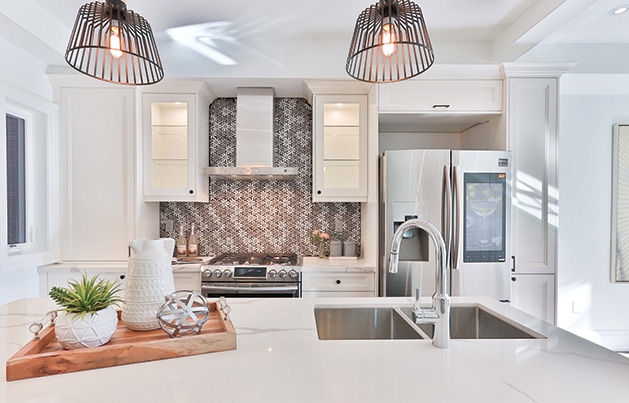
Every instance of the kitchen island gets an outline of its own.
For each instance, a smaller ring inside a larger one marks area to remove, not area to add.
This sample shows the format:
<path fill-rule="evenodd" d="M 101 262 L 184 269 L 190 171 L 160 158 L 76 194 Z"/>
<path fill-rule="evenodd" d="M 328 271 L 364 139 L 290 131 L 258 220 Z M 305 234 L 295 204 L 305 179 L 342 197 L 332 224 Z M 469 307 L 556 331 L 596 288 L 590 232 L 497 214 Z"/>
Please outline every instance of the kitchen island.
<path fill-rule="evenodd" d="M 191 401 L 234 402 L 491 402 L 621 402 L 629 400 L 629 359 L 493 300 L 474 298 L 452 298 L 452 305 L 480 303 L 493 311 L 547 337 L 542 339 L 453 340 L 448 350 L 433 347 L 430 340 L 318 340 L 313 306 L 411 306 L 411 300 L 406 298 L 320 299 L 230 299 L 231 310 L 230 317 L 237 331 L 237 350 L 7 382 L 3 371 L 0 387 L 0 402 L 186 402 Z M 5 361 L 32 338 L 27 326 L 55 306 L 50 299 L 23 299 L 0 307 L 0 354 Z"/>

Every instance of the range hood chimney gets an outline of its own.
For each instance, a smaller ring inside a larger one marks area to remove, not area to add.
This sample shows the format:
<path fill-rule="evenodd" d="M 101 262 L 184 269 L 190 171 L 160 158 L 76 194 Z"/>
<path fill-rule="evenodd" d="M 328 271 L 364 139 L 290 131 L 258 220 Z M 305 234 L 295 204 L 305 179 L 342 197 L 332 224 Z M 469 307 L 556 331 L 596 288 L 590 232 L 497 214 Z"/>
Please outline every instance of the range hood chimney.
<path fill-rule="evenodd" d="M 236 167 L 204 167 L 204 173 L 215 179 L 253 179 L 264 180 L 293 179 L 297 177 L 298 169 L 287 167 L 274 167 L 273 162 L 274 134 L 274 90 L 270 88 L 237 88 L 237 118 L 236 141 Z"/>

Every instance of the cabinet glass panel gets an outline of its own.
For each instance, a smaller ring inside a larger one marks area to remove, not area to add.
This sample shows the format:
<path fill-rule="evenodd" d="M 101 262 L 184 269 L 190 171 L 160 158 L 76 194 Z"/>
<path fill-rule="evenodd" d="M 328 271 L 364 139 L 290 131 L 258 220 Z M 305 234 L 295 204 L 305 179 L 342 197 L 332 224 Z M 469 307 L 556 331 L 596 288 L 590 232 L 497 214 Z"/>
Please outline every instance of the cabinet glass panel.
<path fill-rule="evenodd" d="M 360 187 L 359 174 L 359 160 L 360 108 L 358 103 L 325 103 L 324 107 L 323 126 L 323 157 L 324 167 L 323 186 L 328 189 L 339 188 L 356 188 Z"/>
<path fill-rule="evenodd" d="M 155 188 L 188 188 L 188 107 L 187 102 L 151 102 L 151 122 L 152 142 L 151 146 L 153 175 L 151 184 Z"/>

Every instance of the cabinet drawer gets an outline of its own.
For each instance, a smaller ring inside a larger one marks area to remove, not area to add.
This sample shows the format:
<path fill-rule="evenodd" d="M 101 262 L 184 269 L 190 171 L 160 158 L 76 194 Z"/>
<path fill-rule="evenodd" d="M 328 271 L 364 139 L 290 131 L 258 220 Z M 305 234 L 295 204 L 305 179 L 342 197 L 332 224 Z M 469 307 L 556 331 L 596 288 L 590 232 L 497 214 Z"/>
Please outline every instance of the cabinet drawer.
<path fill-rule="evenodd" d="M 364 291 L 373 293 L 375 286 L 375 277 L 374 273 L 304 273 L 302 280 L 302 292 L 323 291 Z"/>
<path fill-rule="evenodd" d="M 380 112 L 420 112 L 445 113 L 454 111 L 459 112 L 501 112 L 503 108 L 502 80 L 463 80 L 457 81 L 435 80 L 422 80 L 424 81 L 401 82 L 379 87 L 378 102 Z"/>

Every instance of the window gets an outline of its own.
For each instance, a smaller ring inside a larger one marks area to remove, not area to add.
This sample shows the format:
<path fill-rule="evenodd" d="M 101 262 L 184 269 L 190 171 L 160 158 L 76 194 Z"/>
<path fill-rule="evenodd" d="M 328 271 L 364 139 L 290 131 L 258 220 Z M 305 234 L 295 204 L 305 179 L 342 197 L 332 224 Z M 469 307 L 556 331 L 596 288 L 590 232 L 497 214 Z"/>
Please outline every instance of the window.
<path fill-rule="evenodd" d="M 26 161 L 25 138 L 25 119 L 7 113 L 6 119 L 7 187 L 7 241 L 9 245 L 26 244 Z"/>
<path fill-rule="evenodd" d="M 5 83 L 0 78 L 0 116 L 5 116 L 0 128 L 0 274 L 16 270 L 29 269 L 59 260 L 59 185 L 58 137 L 57 108 L 55 104 L 19 88 Z"/>

